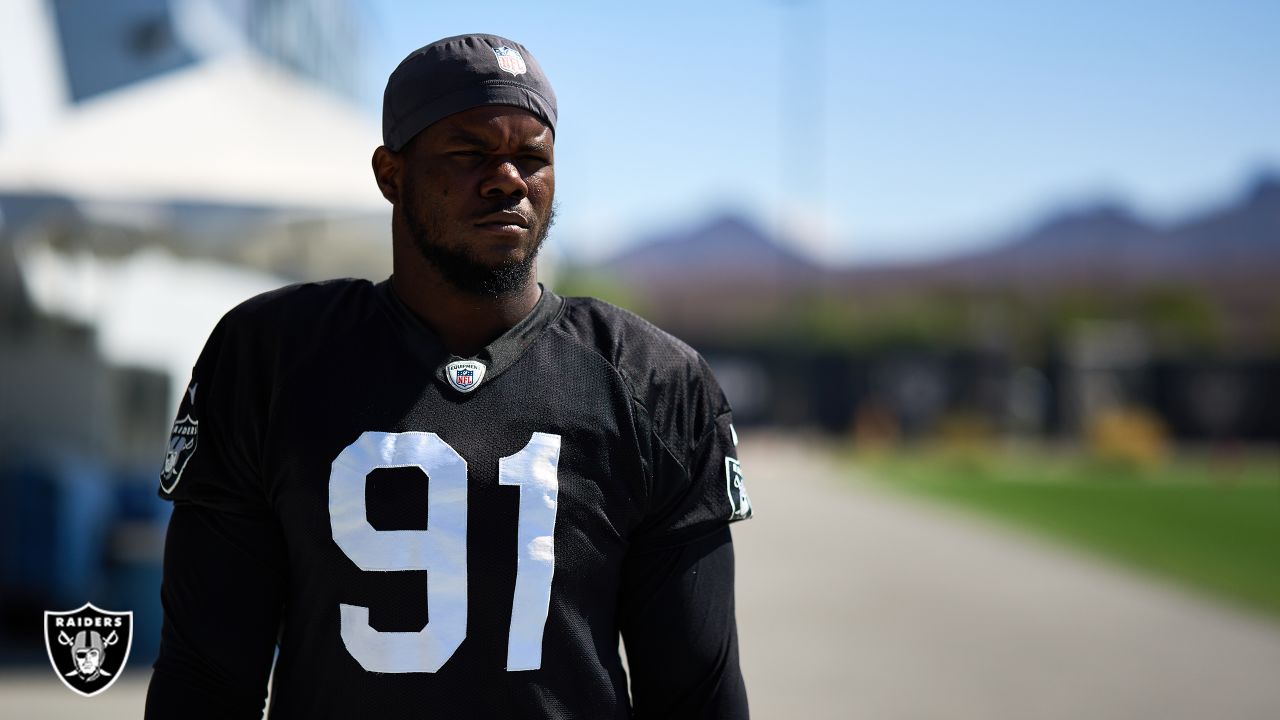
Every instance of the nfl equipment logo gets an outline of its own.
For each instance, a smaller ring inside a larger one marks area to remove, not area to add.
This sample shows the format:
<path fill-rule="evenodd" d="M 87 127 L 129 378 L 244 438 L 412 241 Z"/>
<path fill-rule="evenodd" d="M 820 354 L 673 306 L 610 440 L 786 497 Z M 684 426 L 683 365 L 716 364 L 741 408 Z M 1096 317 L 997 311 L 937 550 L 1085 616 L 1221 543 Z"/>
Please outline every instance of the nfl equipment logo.
<path fill-rule="evenodd" d="M 47 652 L 55 673 L 68 688 L 84 697 L 91 697 L 103 692 L 117 680 L 127 661 L 131 646 L 134 613 L 105 611 L 87 603 L 77 610 L 60 612 L 45 611 L 44 629 Z"/>
<path fill-rule="evenodd" d="M 525 73 L 527 71 L 527 67 L 523 58 L 518 51 L 506 46 L 493 48 L 500 69 L 515 76 Z"/>
<path fill-rule="evenodd" d="M 486 367 L 482 362 L 471 360 L 460 360 L 449 363 L 444 370 L 445 378 L 452 387 L 460 392 L 467 393 L 475 389 L 484 378 Z"/>

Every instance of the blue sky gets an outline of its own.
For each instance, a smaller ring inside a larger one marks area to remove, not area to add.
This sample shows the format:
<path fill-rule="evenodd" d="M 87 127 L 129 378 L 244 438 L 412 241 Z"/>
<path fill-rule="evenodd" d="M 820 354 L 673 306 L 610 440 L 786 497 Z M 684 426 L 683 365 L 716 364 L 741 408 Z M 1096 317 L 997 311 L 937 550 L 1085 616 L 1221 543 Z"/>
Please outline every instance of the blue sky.
<path fill-rule="evenodd" d="M 433 3 L 377 0 L 368 8 L 367 107 L 376 114 L 385 77 L 407 52 L 440 36 L 489 31 L 521 41 L 535 54 L 556 87 L 560 113 L 557 140 L 558 223 L 554 236 L 560 252 L 584 258 L 602 256 L 645 234 L 732 209 L 792 235 L 801 249 L 821 257 L 850 260 L 926 257 L 955 252 L 1016 229 L 1053 209 L 1114 198 L 1157 220 L 1172 219 L 1238 194 L 1248 178 L 1264 167 L 1280 168 L 1280 3 L 1265 0 L 1204 2 L 1128 0 L 1124 2 L 838 2 L 834 0 L 640 3 L 532 2 Z"/>

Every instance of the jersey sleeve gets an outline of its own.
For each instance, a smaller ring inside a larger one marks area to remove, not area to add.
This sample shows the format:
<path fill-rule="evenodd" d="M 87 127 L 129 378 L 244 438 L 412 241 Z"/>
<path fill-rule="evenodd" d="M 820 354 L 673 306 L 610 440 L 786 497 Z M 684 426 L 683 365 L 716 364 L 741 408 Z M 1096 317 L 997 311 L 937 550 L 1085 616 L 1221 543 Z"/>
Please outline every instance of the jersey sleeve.
<path fill-rule="evenodd" d="M 170 718 L 238 720 L 261 719 L 284 601 L 287 576 L 286 550 L 279 525 L 270 518 L 245 516 L 187 503 L 177 503 L 167 531 L 161 597 L 164 612 L 160 648 L 148 689 L 145 716 L 148 720 Z"/>
<path fill-rule="evenodd" d="M 620 629 L 625 642 L 635 718 L 708 718 L 744 720 L 748 717 L 747 695 L 740 668 L 734 604 L 734 559 L 731 534 L 726 526 L 711 534 L 679 546 L 629 555 L 625 564 L 619 602 Z"/>
<path fill-rule="evenodd" d="M 634 544 L 641 550 L 680 544 L 712 533 L 728 524 L 752 517 L 752 507 L 743 482 L 743 473 L 737 451 L 738 440 L 729 404 L 705 361 L 697 357 L 696 362 L 664 395 L 677 400 L 664 407 L 659 402 L 653 413 L 641 423 L 648 426 L 651 445 L 647 454 L 651 458 L 649 511 L 633 539 Z"/>
<path fill-rule="evenodd" d="M 255 515 L 267 512 L 268 507 L 259 467 L 260 438 L 264 429 L 266 405 L 261 376 L 265 369 L 256 360 L 251 335 L 234 309 L 220 321 L 211 334 L 195 365 L 190 381 L 180 401 L 160 472 L 158 494 L 176 504 L 189 503 L 234 513 Z"/>
<path fill-rule="evenodd" d="M 268 501 L 261 477 L 259 448 L 265 422 L 267 380 L 242 306 L 228 313 L 213 330 L 193 369 L 191 380 L 180 402 L 159 478 L 159 496 L 174 503 L 166 538 L 161 596 L 164 613 L 160 650 L 148 691 L 146 718 L 261 718 L 282 609 L 287 570 L 282 531 Z"/>

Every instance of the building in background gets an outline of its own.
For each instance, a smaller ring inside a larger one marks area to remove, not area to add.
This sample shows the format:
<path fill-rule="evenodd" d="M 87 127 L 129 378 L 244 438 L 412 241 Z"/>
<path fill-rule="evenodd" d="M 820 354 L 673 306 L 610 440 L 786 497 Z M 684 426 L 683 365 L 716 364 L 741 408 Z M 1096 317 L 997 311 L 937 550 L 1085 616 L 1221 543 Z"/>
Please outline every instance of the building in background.
<path fill-rule="evenodd" d="M 378 243 L 385 204 L 368 178 L 368 157 L 379 138 L 376 124 L 347 93 L 360 59 L 360 24 L 355 4 L 341 0 L 123 0 L 106 4 L 71 0 L 9 0 L 0 6 L 0 239 L 15 271 L 6 276 L 31 298 L 31 308 L 82 322 L 113 362 L 149 365 L 169 375 L 171 388 L 180 385 L 211 318 L 191 312 L 190 323 L 200 327 L 194 338 L 174 339 L 171 359 L 159 364 L 155 353 L 112 342 L 111 298 L 120 292 L 109 283 L 46 282 L 49 276 L 36 267 L 78 267 L 99 280 L 114 277 L 141 251 L 162 251 L 184 258 L 206 258 L 295 279 L 340 274 L 385 275 L 390 253 Z M 198 265 L 176 262 L 167 273 L 200 272 Z M 94 307 L 92 315 L 65 313 L 73 307 Z M 216 306 L 224 309 L 240 298 L 224 296 Z M 159 343 L 134 337 L 138 348 Z"/>
<path fill-rule="evenodd" d="M 368 156 L 379 140 L 376 122 L 356 106 L 353 90 L 362 56 L 362 24 L 356 4 L 345 0 L 5 0 L 0 3 L 0 397 L 0 662 L 44 662 L 38 623 L 28 621 L 45 609 L 66 609 L 86 601 L 135 611 L 134 663 L 148 665 L 158 643 L 160 554 L 168 506 L 155 497 L 155 476 L 175 402 L 207 333 L 222 312 L 245 298 L 299 278 L 337 274 L 385 275 L 389 268 L 383 202 L 368 176 Z"/>
<path fill-rule="evenodd" d="M 79 0 L 7 0 L 1 53 L 4 63 L 25 68 L 53 63 L 58 67 L 42 69 L 38 76 L 68 103 L 75 103 L 206 60 L 219 54 L 249 48 L 275 64 L 341 95 L 354 97 L 364 38 L 364 24 L 357 5 L 347 0 L 114 0 L 108 3 Z M 6 93 L 2 95 L 12 107 L 3 109 L 6 115 L 23 111 L 21 102 Z M 60 82 L 49 82 L 47 76 L 61 74 Z"/>

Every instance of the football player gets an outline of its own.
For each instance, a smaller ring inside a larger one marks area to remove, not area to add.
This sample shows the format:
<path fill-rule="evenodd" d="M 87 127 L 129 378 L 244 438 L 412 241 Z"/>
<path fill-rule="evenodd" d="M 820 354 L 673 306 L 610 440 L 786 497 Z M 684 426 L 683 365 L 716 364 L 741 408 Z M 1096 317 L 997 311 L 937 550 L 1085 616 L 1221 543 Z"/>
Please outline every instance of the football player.
<path fill-rule="evenodd" d="M 271 718 L 746 718 L 734 612 L 734 560 L 728 523 L 750 517 L 728 404 L 701 356 L 637 316 L 595 299 L 561 297 L 536 282 L 534 260 L 553 222 L 556 103 L 550 84 L 526 47 L 492 34 L 441 39 L 410 54 L 390 76 L 384 97 L 383 144 L 372 155 L 376 183 L 392 207 L 393 276 L 384 281 L 339 280 L 290 286 L 246 301 L 220 320 L 198 360 L 176 420 L 158 492 L 174 503 L 165 548 L 162 645 L 147 697 L 149 718 L 260 718 L 269 677 Z M 618 657 L 619 636 L 624 639 L 630 678 Z"/>

